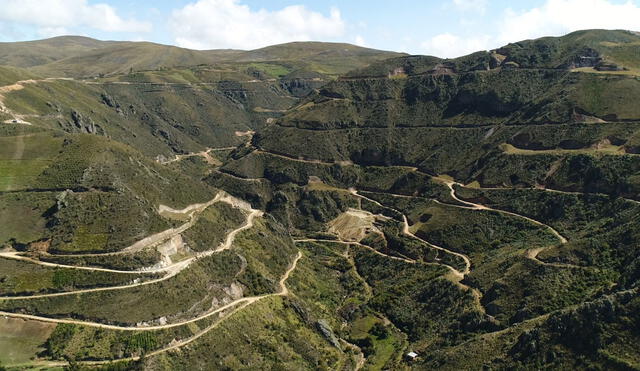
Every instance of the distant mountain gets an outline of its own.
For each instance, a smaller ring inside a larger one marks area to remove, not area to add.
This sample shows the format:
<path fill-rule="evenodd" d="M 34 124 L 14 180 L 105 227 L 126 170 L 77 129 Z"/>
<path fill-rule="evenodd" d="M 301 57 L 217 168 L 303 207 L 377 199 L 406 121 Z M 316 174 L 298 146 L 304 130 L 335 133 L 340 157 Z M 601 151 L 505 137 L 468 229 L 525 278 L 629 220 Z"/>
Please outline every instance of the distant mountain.
<path fill-rule="evenodd" d="M 306 63 L 313 66 L 315 70 L 328 74 L 344 74 L 351 70 L 365 66 L 377 61 L 400 56 L 406 54 L 366 48 L 344 43 L 310 42 L 292 42 L 244 52 L 238 54 L 229 59 L 236 62 L 293 61 Z"/>
<path fill-rule="evenodd" d="M 394 71 L 403 71 L 403 74 L 412 75 L 427 73 L 465 72 L 492 69 L 499 67 L 512 68 L 539 68 L 568 70 L 581 68 L 599 71 L 625 71 L 640 72 L 640 35 L 635 32 L 620 30 L 585 30 L 571 33 L 561 37 L 545 37 L 533 40 L 527 40 L 509 44 L 500 48 L 489 51 L 479 51 L 456 59 L 444 59 L 433 56 L 415 56 L 392 58 L 368 66 L 363 69 L 351 71 L 347 77 L 386 76 Z"/>
<path fill-rule="evenodd" d="M 118 44 L 122 44 L 121 42 L 101 41 L 85 37 L 75 36 L 63 36 L 42 40 L 19 42 L 8 42 L 0 43 L 0 64 L 5 65 L 25 68 L 43 65 L 49 63 L 72 56 Z"/>
<path fill-rule="evenodd" d="M 363 67 L 373 62 L 403 54 L 364 48 L 348 44 L 312 42 L 297 42 L 272 46 L 251 51 L 231 50 L 194 50 L 146 42 L 103 41 L 77 36 L 63 36 L 43 40 L 0 44 L 0 65 L 31 68 L 42 75 L 55 76 L 81 77 L 127 73 L 132 70 L 138 71 L 165 68 L 182 67 L 223 62 L 262 62 L 271 61 L 296 63 L 316 72 L 335 75 L 345 73 L 350 70 Z"/>
<path fill-rule="evenodd" d="M 160 68 L 170 68 L 180 66 L 192 66 L 202 64 L 210 64 L 220 60 L 222 56 L 226 56 L 227 51 L 213 52 L 204 52 L 145 42 L 118 43 L 86 51 L 49 63 L 33 67 L 33 69 L 43 75 L 84 77 L 100 75 L 127 73 L 132 70 L 152 70 Z"/>

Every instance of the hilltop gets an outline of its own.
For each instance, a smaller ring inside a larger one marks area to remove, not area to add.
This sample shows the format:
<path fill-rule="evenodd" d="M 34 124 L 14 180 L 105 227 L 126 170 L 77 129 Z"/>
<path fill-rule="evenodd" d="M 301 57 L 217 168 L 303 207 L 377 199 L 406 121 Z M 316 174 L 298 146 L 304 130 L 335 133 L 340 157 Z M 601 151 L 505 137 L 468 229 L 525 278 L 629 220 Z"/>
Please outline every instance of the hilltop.
<path fill-rule="evenodd" d="M 31 68 L 36 72 L 46 76 L 83 77 L 127 73 L 132 70 L 140 71 L 164 68 L 184 67 L 221 62 L 273 62 L 295 64 L 297 68 L 332 75 L 342 74 L 354 68 L 363 67 L 373 62 L 402 54 L 365 48 L 348 44 L 313 42 L 301 42 L 270 46 L 252 51 L 230 50 L 193 50 L 147 42 L 102 41 L 85 37 L 71 36 L 62 36 L 43 40 L 9 43 L 0 43 L 0 65 Z"/>

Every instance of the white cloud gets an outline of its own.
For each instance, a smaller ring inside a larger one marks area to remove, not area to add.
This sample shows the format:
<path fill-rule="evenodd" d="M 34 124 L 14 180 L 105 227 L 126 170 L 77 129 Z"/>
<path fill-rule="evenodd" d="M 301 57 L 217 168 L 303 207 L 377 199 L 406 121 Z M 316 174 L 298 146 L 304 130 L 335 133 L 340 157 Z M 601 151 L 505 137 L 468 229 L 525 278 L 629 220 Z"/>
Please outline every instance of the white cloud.
<path fill-rule="evenodd" d="M 487 4 L 487 0 L 452 0 L 453 4 L 458 10 L 463 11 L 474 11 L 479 12 L 483 15 L 486 10 Z"/>
<path fill-rule="evenodd" d="M 47 38 L 56 36 L 61 35 L 68 35 L 69 33 L 68 29 L 64 27 L 57 27 L 53 26 L 55 27 L 41 27 L 38 29 L 38 33 L 40 37 Z"/>
<path fill-rule="evenodd" d="M 472 53 L 481 50 L 488 50 L 491 41 L 491 37 L 487 35 L 480 35 L 468 38 L 465 38 L 448 33 L 444 33 L 435 36 L 425 42 L 423 42 L 421 46 L 425 54 L 448 58 L 456 57 Z"/>
<path fill-rule="evenodd" d="M 586 29 L 617 29 L 640 30 L 640 7 L 630 0 L 624 3 L 615 3 L 609 0 L 547 0 L 542 6 L 521 12 L 516 12 L 510 9 L 505 10 L 503 16 L 490 29 L 495 30 L 492 35 L 483 34 L 466 37 L 449 33 L 443 33 L 435 36 L 421 44 L 423 53 L 442 57 L 455 57 L 465 55 L 477 51 L 491 49 L 513 42 L 547 36 L 560 36 L 574 31 Z M 483 3 L 483 1 L 469 0 L 453 0 L 453 3 L 461 9 L 470 9 L 476 3 Z"/>
<path fill-rule="evenodd" d="M 600 28 L 607 29 L 625 29 L 636 30 L 640 29 L 640 7 L 631 1 L 619 4 L 606 0 L 548 0 L 541 7 L 518 13 L 508 9 L 505 13 L 504 21 L 500 27 L 501 31 L 497 41 L 504 43 L 550 35 L 562 35 L 576 30 Z"/>
<path fill-rule="evenodd" d="M 149 32 L 152 28 L 151 23 L 138 21 L 133 19 L 124 19 L 118 15 L 114 8 L 106 4 L 88 4 L 87 0 L 0 0 L 0 22 L 37 26 L 39 34 L 48 36 L 67 32 L 68 28 L 79 27 L 86 27 L 109 32 Z"/>
<path fill-rule="evenodd" d="M 357 35 L 354 40 L 354 44 L 358 46 L 365 47 L 367 47 L 367 44 L 365 40 L 361 35 Z"/>
<path fill-rule="evenodd" d="M 240 0 L 199 0 L 173 12 L 170 18 L 169 25 L 175 37 L 175 41 L 179 46 L 196 49 L 228 48 L 253 49 L 275 44 L 293 41 L 324 40 L 342 36 L 345 30 L 345 24 L 341 17 L 340 11 L 336 8 L 331 8 L 329 16 L 312 11 L 301 5 L 288 6 L 277 11 L 259 10 L 253 10 L 249 6 L 241 4 Z"/>

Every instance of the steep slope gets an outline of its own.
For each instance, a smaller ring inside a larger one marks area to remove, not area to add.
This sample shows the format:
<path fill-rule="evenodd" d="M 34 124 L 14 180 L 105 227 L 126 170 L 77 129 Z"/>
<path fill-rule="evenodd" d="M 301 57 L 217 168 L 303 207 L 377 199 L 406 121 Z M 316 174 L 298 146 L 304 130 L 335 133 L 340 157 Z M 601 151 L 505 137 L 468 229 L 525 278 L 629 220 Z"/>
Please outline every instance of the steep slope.
<path fill-rule="evenodd" d="M 251 148 L 236 152 L 209 181 L 263 205 L 298 234 L 316 233 L 312 240 L 335 240 L 367 248 L 409 263 L 416 261 L 448 266 L 464 278 L 456 283 L 476 298 L 477 312 L 460 317 L 454 331 L 438 311 L 437 324 L 449 329 L 446 335 L 420 336 L 420 317 L 413 315 L 413 305 L 386 292 L 383 300 L 370 302 L 367 307 L 379 311 L 409 336 L 409 347 L 423 357 L 415 366 L 419 368 L 467 369 L 479 366 L 563 369 L 567 367 L 637 368 L 637 351 L 627 351 L 638 337 L 622 329 L 624 321 L 638 322 L 637 315 L 630 315 L 638 294 L 637 210 L 640 193 L 637 141 L 640 134 L 640 112 L 636 103 L 640 91 L 635 50 L 638 36 L 627 31 L 580 31 L 563 37 L 526 41 L 452 60 L 417 56 L 394 58 L 351 73 L 322 87 L 276 121 L 255 133 Z M 380 216 L 361 241 L 344 241 L 327 226 L 340 225 L 364 210 Z M 470 263 L 467 273 L 458 261 L 446 251 L 464 255 Z M 431 244 L 431 250 L 403 238 L 411 235 Z M 382 273 L 370 282 L 374 291 L 381 286 Z M 568 337 L 561 334 L 569 327 L 581 335 Z M 349 195 L 360 195 L 360 203 L 353 207 Z M 459 330 L 469 336 L 463 340 L 455 337 Z M 376 357 L 369 353 L 366 360 L 373 362 Z M 376 335 L 367 346 L 381 340 Z M 403 287 L 402 294 L 415 292 Z M 359 271 L 366 278 L 366 267 Z"/>
<path fill-rule="evenodd" d="M 153 157 L 160 155 L 169 158 L 175 153 L 182 153 L 200 150 L 207 147 L 229 147 L 244 141 L 234 133 L 262 126 L 268 118 L 272 118 L 295 103 L 297 99 L 276 81 L 249 81 L 247 75 L 238 77 L 238 81 L 224 81 L 194 78 L 190 81 L 182 79 L 177 82 L 146 82 L 144 77 L 123 83 L 107 81 L 86 82 L 69 79 L 39 78 L 24 70 L 3 68 L 2 79 L 7 83 L 1 88 L 2 121 L 10 122 L 15 121 L 68 132 L 90 133 L 108 137 L 133 146 Z M 180 70 L 174 73 L 179 76 Z"/>
<path fill-rule="evenodd" d="M 361 66 L 382 57 L 376 52 L 340 44 L 294 43 L 248 52 L 229 52 L 229 60 L 207 65 L 122 73 L 89 80 L 45 79 L 19 69 L 4 69 L 2 97 L 8 122 L 0 127 L 0 243 L 0 314 L 12 320 L 0 323 L 0 334 L 15 334 L 15 321 L 24 321 L 24 328 L 43 328 L 16 336 L 27 345 L 17 357 L 0 354 L 17 368 L 66 366 L 161 370 L 224 369 L 638 369 L 640 263 L 640 110 L 640 83 L 635 69 L 638 35 L 624 31 L 588 30 L 561 37 L 525 41 L 451 60 L 422 56 L 394 56 L 334 78 L 346 65 Z M 38 344 L 45 350 L 30 361 Z"/>
<path fill-rule="evenodd" d="M 191 152 L 209 147 L 223 147 L 237 145 L 243 141 L 235 133 L 259 128 L 295 104 L 300 97 L 325 84 L 338 71 L 343 71 L 352 66 L 362 66 L 395 53 L 382 52 L 343 44 L 299 43 L 276 46 L 255 53 L 235 51 L 196 51 L 149 43 L 103 42 L 84 38 L 65 37 L 13 45 L 18 50 L 27 49 L 34 55 L 45 55 L 50 50 L 68 51 L 71 56 L 25 70 L 4 67 L 2 71 L 4 90 L 1 99 L 3 106 L 2 121 L 17 121 L 69 132 L 84 132 L 106 136 L 131 145 L 150 155 L 168 158 L 175 153 Z M 95 76 L 90 80 L 78 80 L 61 76 Z M 21 52 L 9 48 L 8 57 Z M 211 65 L 215 60 L 228 60 Z M 57 59 L 57 54 L 45 58 Z M 189 67 L 170 68 L 177 65 Z"/>
<path fill-rule="evenodd" d="M 133 149 L 120 143 L 99 136 L 84 134 L 67 135 L 62 133 L 35 129 L 29 127 L 2 125 L 2 174 L 0 184 L 3 200 L 3 216 L 2 243 L 13 243 L 24 246 L 37 241 L 47 240 L 52 249 L 91 251 L 116 250 L 133 243 L 138 236 L 168 227 L 169 223 L 161 219 L 156 210 L 161 203 L 179 206 L 208 200 L 215 193 L 212 189 L 152 162 Z M 12 221 L 13 215 L 19 215 L 25 219 Z"/>
<path fill-rule="evenodd" d="M 564 189 L 610 192 L 615 189 L 632 198 L 638 198 L 635 161 L 637 129 L 640 113 L 635 102 L 640 93 L 640 79 L 629 74 L 576 72 L 570 62 L 586 54 L 579 44 L 568 52 L 537 55 L 539 63 L 526 68 L 509 65 L 509 58 L 522 58 L 517 53 L 492 68 L 490 53 L 478 53 L 449 62 L 426 57 L 408 57 L 386 61 L 329 84 L 307 98 L 275 123 L 255 136 L 255 144 L 260 148 L 292 157 L 375 165 L 412 165 L 431 173 L 446 173 L 469 182 L 476 180 L 485 185 L 544 185 L 553 183 Z M 571 164 L 592 153 L 589 167 L 624 166 L 630 174 L 610 185 L 608 179 L 599 179 L 600 185 L 595 185 L 588 172 L 578 175 Z M 576 33 L 557 39 L 542 39 L 521 44 L 560 45 L 573 43 Z M 602 32 L 582 32 L 584 45 L 603 42 Z M 613 30 L 610 40 L 619 40 L 620 34 L 636 40 L 636 35 Z M 522 167 L 522 162 L 530 163 L 529 167 Z"/>

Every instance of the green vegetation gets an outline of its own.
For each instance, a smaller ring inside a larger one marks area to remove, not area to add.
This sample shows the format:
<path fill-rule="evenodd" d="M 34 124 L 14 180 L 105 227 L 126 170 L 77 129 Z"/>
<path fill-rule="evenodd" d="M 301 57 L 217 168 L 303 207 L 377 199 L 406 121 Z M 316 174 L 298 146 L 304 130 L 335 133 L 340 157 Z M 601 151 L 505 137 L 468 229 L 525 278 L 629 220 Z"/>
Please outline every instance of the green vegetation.
<path fill-rule="evenodd" d="M 470 332 L 479 331 L 478 322 L 480 315 L 475 309 L 472 296 L 469 292 L 463 292 L 454 284 L 442 277 L 447 271 L 442 267 L 411 264 L 385 258 L 362 249 L 357 249 L 354 257 L 358 271 L 372 288 L 374 295 L 370 304 L 375 309 L 383 313 L 401 330 L 408 335 L 411 342 L 415 342 L 421 347 L 442 342 L 454 341 L 458 336 L 469 336 L 469 333 L 456 333 L 455 328 L 467 328 Z"/>
<path fill-rule="evenodd" d="M 52 324 L 47 323 L 2 317 L 0 317 L 0 350 L 0 365 L 10 365 L 27 363 L 38 354 L 42 350 L 42 346 L 56 326 Z"/>
<path fill-rule="evenodd" d="M 99 267 L 120 270 L 134 270 L 152 266 L 158 263 L 161 259 L 161 254 L 156 250 L 148 249 L 140 252 L 127 254 L 109 255 L 72 256 L 62 255 L 40 255 L 39 260 L 65 265 Z"/>
<path fill-rule="evenodd" d="M 274 78 L 282 78 L 292 71 L 284 66 L 266 63 L 249 63 L 248 68 L 257 70 L 265 74 L 269 77 Z"/>
<path fill-rule="evenodd" d="M 140 281 L 157 277 L 153 274 L 141 275 L 121 273 L 96 272 L 63 268 L 53 268 L 40 266 L 35 264 L 7 259 L 0 259 L 1 270 L 0 277 L 0 295 L 8 296 L 67 291 L 77 289 L 110 286 L 127 284 L 136 279 Z"/>
<path fill-rule="evenodd" d="M 242 211 L 225 203 L 218 203 L 208 208 L 199 216 L 197 221 L 193 227 L 186 231 L 184 235 L 187 239 L 187 242 L 192 250 L 197 251 L 203 251 L 215 249 L 225 240 L 225 236 L 232 230 L 237 228 L 244 222 L 246 217 Z"/>
<path fill-rule="evenodd" d="M 157 320 L 162 317 L 191 318 L 209 309 L 211 300 L 215 297 L 229 297 L 222 289 L 231 284 L 241 265 L 240 258 L 229 252 L 208 258 L 201 259 L 179 275 L 152 285 L 139 286 L 113 291 L 105 291 L 84 293 L 72 296 L 65 296 L 26 300 L 16 300 L 0 303 L 1 308 L 14 311 L 24 308 L 28 311 L 51 315 L 67 314 L 73 317 L 125 324 L 134 324 L 139 322 Z M 214 289 L 209 286 L 219 286 Z"/>
<path fill-rule="evenodd" d="M 454 59 L 400 55 L 341 44 L 293 43 L 249 51 L 195 51 L 147 43 L 109 42 L 70 37 L 0 46 L 0 64 L 27 66 L 27 70 L 0 66 L 2 121 L 20 118 L 32 124 L 0 123 L 0 254 L 0 295 L 19 296 L 108 287 L 113 289 L 0 301 L 0 310 L 10 313 L 0 320 L 0 362 L 11 367 L 46 367 L 67 359 L 70 369 L 330 369 L 334 370 L 439 369 L 638 369 L 640 253 L 640 136 L 638 35 L 625 31 L 587 30 L 560 37 L 524 41 Z M 194 214 L 162 211 L 165 207 L 180 209 L 212 200 L 221 189 L 261 210 L 247 227 L 249 211 L 220 201 Z M 165 267 L 168 276 L 91 271 L 74 266 L 134 270 Z M 169 238 L 130 253 L 103 254 L 119 251 L 164 230 Z M 21 314 L 74 320 L 56 324 L 19 319 Z M 14 254 L 70 267 L 49 266 L 6 258 Z M 77 79 L 44 79 L 38 76 L 71 76 Z M 196 155 L 206 150 L 216 161 Z M 234 232 L 232 245 L 221 245 Z"/>

